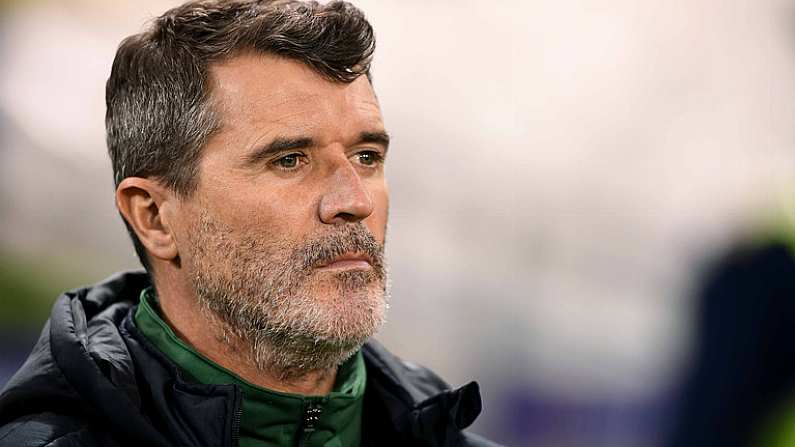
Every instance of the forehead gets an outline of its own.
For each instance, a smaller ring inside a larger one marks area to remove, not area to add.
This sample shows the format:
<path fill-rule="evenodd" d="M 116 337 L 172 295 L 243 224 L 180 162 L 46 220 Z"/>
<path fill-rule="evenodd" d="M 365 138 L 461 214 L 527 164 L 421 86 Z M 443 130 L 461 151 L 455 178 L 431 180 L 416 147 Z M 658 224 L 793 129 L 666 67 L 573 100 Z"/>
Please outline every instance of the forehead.
<path fill-rule="evenodd" d="M 333 82 L 321 76 L 302 63 L 272 55 L 247 53 L 233 58 L 211 67 L 212 91 L 213 100 L 221 115 L 222 133 L 237 131 L 249 131 L 261 134 L 290 133 L 300 133 L 319 138 L 344 138 L 343 134 L 360 132 L 362 128 L 384 128 L 379 106 L 369 80 L 364 75 L 349 83 Z"/>

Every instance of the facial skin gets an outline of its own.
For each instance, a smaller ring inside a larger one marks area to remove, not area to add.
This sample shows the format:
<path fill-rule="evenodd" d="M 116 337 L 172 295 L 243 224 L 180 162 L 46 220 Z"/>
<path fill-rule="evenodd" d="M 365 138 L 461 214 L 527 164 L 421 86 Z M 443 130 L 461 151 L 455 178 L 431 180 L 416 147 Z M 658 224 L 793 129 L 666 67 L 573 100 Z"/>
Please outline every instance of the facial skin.
<path fill-rule="evenodd" d="M 282 391 L 325 395 L 332 387 L 337 367 L 383 324 L 386 305 L 383 253 L 389 200 L 383 165 L 388 143 L 379 107 L 369 81 L 363 76 L 348 84 L 331 82 L 300 63 L 268 55 L 244 54 L 212 67 L 213 97 L 223 125 L 202 150 L 197 190 L 188 198 L 181 197 L 150 179 L 126 178 L 117 189 L 117 204 L 150 253 L 162 312 L 177 333 L 203 354 L 252 383 Z"/>

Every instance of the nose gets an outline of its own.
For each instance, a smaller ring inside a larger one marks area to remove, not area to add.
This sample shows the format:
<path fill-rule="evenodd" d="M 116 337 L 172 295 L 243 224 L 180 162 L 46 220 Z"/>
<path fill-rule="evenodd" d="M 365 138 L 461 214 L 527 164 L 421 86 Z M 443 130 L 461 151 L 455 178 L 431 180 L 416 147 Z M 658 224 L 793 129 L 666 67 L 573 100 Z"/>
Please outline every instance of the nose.
<path fill-rule="evenodd" d="M 335 168 L 329 178 L 327 190 L 322 197 L 319 206 L 319 217 L 323 223 L 332 225 L 356 222 L 363 220 L 373 213 L 373 201 L 361 178 L 352 165 L 346 161 Z"/>

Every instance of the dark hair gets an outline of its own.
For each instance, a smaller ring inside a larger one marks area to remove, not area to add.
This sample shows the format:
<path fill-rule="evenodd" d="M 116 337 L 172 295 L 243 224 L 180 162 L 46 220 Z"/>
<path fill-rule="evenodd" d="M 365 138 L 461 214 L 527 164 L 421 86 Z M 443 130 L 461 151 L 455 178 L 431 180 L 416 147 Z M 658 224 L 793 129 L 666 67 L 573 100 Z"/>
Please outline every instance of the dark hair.
<path fill-rule="evenodd" d="M 192 1 L 170 10 L 152 22 L 148 29 L 125 39 L 118 49 L 106 87 L 106 136 L 116 186 L 126 177 L 153 177 L 182 196 L 188 196 L 195 190 L 199 162 L 204 144 L 221 124 L 213 105 L 209 69 L 211 65 L 247 51 L 268 53 L 299 61 L 331 81 L 348 83 L 364 74 L 369 78 L 370 63 L 375 44 L 372 28 L 361 11 L 346 2 L 336 1 L 323 5 L 316 2 L 273 0 Z M 151 274 L 151 267 L 145 249 L 126 219 L 126 226 L 142 264 Z"/>

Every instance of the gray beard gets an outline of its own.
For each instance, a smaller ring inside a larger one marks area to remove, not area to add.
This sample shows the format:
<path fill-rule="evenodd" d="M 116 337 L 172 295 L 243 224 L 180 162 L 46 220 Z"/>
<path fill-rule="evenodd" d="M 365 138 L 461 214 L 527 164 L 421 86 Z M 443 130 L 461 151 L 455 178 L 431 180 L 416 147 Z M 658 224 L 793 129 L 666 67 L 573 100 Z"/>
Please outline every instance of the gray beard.
<path fill-rule="evenodd" d="M 353 355 L 384 324 L 387 307 L 386 271 L 383 259 L 383 248 L 361 222 L 333 228 L 333 232 L 304 241 L 298 246 L 288 246 L 284 243 L 266 243 L 249 235 L 237 235 L 204 212 L 192 236 L 191 280 L 203 313 L 220 331 L 219 337 L 232 349 L 241 348 L 246 358 L 253 366 L 282 380 L 297 378 L 311 371 L 327 370 L 338 366 Z M 372 269 L 343 271 L 318 277 L 313 267 L 346 252 L 366 253 L 372 259 Z"/>

